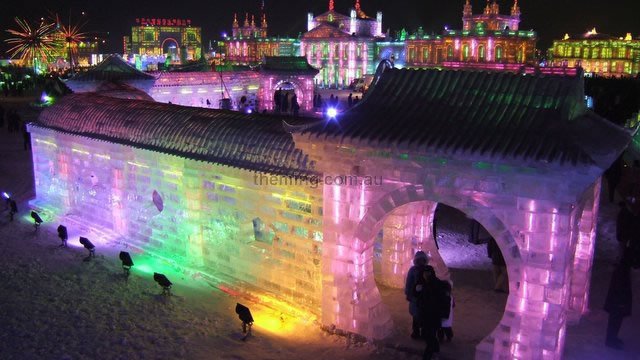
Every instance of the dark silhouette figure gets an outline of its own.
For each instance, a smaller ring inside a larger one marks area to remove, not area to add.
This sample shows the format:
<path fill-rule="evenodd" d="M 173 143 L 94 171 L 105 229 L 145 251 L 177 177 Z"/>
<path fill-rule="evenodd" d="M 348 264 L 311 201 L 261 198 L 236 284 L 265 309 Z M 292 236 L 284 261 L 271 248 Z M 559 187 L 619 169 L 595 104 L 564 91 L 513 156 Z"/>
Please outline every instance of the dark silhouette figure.
<path fill-rule="evenodd" d="M 617 337 L 624 318 L 631 315 L 632 311 L 632 300 L 631 277 L 630 271 L 631 265 L 630 252 L 626 251 L 621 262 L 616 267 L 612 275 L 609 288 L 604 306 L 604 310 L 609 313 L 605 345 L 617 349 L 622 349 L 624 345 L 622 341 Z"/>
<path fill-rule="evenodd" d="M 616 221 L 616 238 L 618 242 L 620 250 L 620 260 L 623 256 L 625 251 L 630 245 L 634 237 L 634 233 L 636 233 L 637 222 L 640 221 L 631 211 L 626 202 L 622 201 L 618 203 L 620 208 Z"/>
<path fill-rule="evenodd" d="M 353 103 L 353 94 L 351 93 L 350 92 L 347 99 L 347 103 L 349 108 L 352 107 Z"/>
<path fill-rule="evenodd" d="M 276 112 L 280 112 L 281 108 L 281 105 L 282 91 L 279 89 L 274 92 L 274 104 L 275 110 Z"/>
<path fill-rule="evenodd" d="M 409 311 L 412 316 L 412 330 L 411 337 L 414 339 L 418 339 L 422 337 L 422 327 L 420 321 L 418 310 L 418 298 L 415 292 L 415 286 L 420 283 L 422 283 L 422 275 L 428 263 L 428 257 L 423 251 L 419 251 L 414 255 L 413 264 L 414 264 L 409 270 L 406 277 L 404 293 L 405 292 L 406 299 L 409 303 Z"/>
<path fill-rule="evenodd" d="M 447 342 L 451 342 L 453 337 L 452 323 L 453 319 L 453 308 L 455 307 L 455 303 L 452 294 L 452 290 L 450 282 L 443 281 L 443 285 L 444 295 L 445 296 L 443 306 L 449 305 L 449 316 L 441 318 L 441 328 L 438 330 L 437 335 L 439 342 L 442 342 L 446 339 Z"/>
<path fill-rule="evenodd" d="M 444 317 L 449 317 L 449 303 L 445 301 L 450 298 L 446 296 L 446 287 L 445 283 L 436 277 L 435 270 L 430 266 L 426 266 L 423 272 L 423 282 L 416 285 L 415 290 L 418 300 L 418 311 L 423 333 L 422 336 L 426 342 L 426 347 L 423 355 L 423 359 L 430 360 L 434 353 L 439 353 L 440 349 L 437 333 L 441 326 L 441 319 Z"/>
<path fill-rule="evenodd" d="M 294 93 L 291 99 L 291 105 L 294 117 L 298 117 L 300 107 L 297 99 L 297 95 Z"/>
<path fill-rule="evenodd" d="M 22 125 L 23 141 L 23 146 L 25 151 L 31 149 L 31 137 L 26 125 L 26 123 L 23 123 Z"/>
<path fill-rule="evenodd" d="M 18 211 L 17 205 L 15 201 L 16 200 L 10 199 L 9 202 L 10 212 L 9 210 L 10 217 L 10 221 L 13 221 L 14 217 L 14 216 Z"/>
<path fill-rule="evenodd" d="M 360 100 L 361 99 L 357 96 L 355 96 L 355 98 L 353 100 L 353 104 L 354 106 L 357 105 L 357 104 Z"/>
<path fill-rule="evenodd" d="M 490 237 L 487 244 L 488 257 L 492 258 L 494 281 L 494 291 L 499 292 L 508 293 L 508 279 L 507 272 L 506 263 L 502 254 L 494 238 Z"/>
<path fill-rule="evenodd" d="M 621 154 L 614 162 L 605 172 L 605 177 L 607 181 L 608 187 L 609 203 L 614 203 L 615 191 L 620 182 L 622 178 L 623 173 L 624 161 Z"/>

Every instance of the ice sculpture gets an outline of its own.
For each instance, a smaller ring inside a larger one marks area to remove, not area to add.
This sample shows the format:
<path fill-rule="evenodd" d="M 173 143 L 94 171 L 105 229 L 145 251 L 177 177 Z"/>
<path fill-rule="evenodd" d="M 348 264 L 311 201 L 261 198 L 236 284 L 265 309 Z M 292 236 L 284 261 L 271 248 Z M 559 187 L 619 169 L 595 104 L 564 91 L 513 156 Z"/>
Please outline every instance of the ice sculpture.
<path fill-rule="evenodd" d="M 364 102 L 330 122 L 289 124 L 285 133 L 280 118 L 175 106 L 151 102 L 82 95 L 66 96 L 31 124 L 37 203 L 57 208 L 60 213 L 76 213 L 84 220 L 125 236 L 135 246 L 211 274 L 226 288 L 261 294 L 319 316 L 322 323 L 373 338 L 384 338 L 394 327 L 377 288 L 373 267 L 373 246 L 380 229 L 385 227 L 382 282 L 397 287 L 410 265 L 410 253 L 418 248 L 430 251 L 439 274 L 446 278 L 446 266 L 439 260 L 430 229 L 436 202 L 452 205 L 480 222 L 497 241 L 507 262 L 510 292 L 503 318 L 497 328 L 477 346 L 477 358 L 559 359 L 562 355 L 567 320 L 576 320 L 586 310 L 601 174 L 631 140 L 629 134 L 587 111 L 582 104 L 582 78 L 455 71 L 382 70 Z"/>

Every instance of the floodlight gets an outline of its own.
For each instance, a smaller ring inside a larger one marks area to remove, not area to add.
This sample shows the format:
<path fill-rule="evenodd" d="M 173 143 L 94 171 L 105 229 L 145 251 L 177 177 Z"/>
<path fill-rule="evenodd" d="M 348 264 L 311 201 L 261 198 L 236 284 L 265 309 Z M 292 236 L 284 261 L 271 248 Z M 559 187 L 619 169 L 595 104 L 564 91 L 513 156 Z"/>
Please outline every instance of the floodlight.
<path fill-rule="evenodd" d="M 336 117 L 338 112 L 337 109 L 332 107 L 327 109 L 327 114 L 329 118 L 334 118 Z"/>
<path fill-rule="evenodd" d="M 91 242 L 90 240 L 84 237 L 79 237 L 79 242 L 89 251 L 89 255 L 85 260 L 85 261 L 89 261 L 92 257 L 95 257 L 95 247 Z"/>
<path fill-rule="evenodd" d="M 169 280 L 164 274 L 156 273 L 154 271 L 154 275 L 153 277 L 156 282 L 163 288 L 163 295 L 171 295 L 170 289 L 171 289 L 172 284 Z"/>
<path fill-rule="evenodd" d="M 6 192 L 2 192 L 2 196 L 7 200 L 11 199 L 10 198 L 10 195 Z"/>
<path fill-rule="evenodd" d="M 37 212 L 33 211 L 31 211 L 31 216 L 34 221 L 34 225 L 36 228 L 37 229 L 43 222 L 42 218 L 41 218 Z"/>
<path fill-rule="evenodd" d="M 67 247 L 68 233 L 67 228 L 63 225 L 59 225 L 57 229 L 58 237 L 61 239 L 62 243 L 60 246 L 63 247 Z"/>
<path fill-rule="evenodd" d="M 254 321 L 249 308 L 239 303 L 237 303 L 235 310 L 239 317 L 242 322 L 242 330 L 246 335 L 242 338 L 243 342 L 251 333 L 251 327 Z"/>
<path fill-rule="evenodd" d="M 127 252 L 121 251 L 119 255 L 119 259 L 122 261 L 122 265 L 124 272 L 126 278 L 128 279 L 130 271 L 130 269 L 134 264 L 129 253 Z"/>

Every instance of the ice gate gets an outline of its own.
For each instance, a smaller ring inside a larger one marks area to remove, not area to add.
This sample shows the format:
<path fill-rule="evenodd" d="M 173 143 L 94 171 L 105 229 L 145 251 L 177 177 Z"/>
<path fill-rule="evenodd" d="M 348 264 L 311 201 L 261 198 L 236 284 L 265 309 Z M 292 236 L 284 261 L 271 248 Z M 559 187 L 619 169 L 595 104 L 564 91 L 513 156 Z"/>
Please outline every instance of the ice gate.
<path fill-rule="evenodd" d="M 601 174 L 629 143 L 630 135 L 584 108 L 582 78 L 462 71 L 381 69 L 367 98 L 334 121 L 300 119 L 289 125 L 276 116 L 243 114 L 84 94 L 67 96 L 41 114 L 38 121 L 30 125 L 38 204 L 52 208 L 60 214 L 75 214 L 86 222 L 108 228 L 142 249 L 212 275 L 221 286 L 285 302 L 318 316 L 323 324 L 380 340 L 394 327 L 376 285 L 373 270 L 373 237 L 384 227 L 381 283 L 400 287 L 416 249 L 430 250 L 439 276 L 448 277 L 447 269 L 437 253 L 430 227 L 437 202 L 455 207 L 478 220 L 497 241 L 507 262 L 510 292 L 502 319 L 494 331 L 477 346 L 476 358 L 561 359 L 567 321 L 576 321 L 587 310 Z"/>

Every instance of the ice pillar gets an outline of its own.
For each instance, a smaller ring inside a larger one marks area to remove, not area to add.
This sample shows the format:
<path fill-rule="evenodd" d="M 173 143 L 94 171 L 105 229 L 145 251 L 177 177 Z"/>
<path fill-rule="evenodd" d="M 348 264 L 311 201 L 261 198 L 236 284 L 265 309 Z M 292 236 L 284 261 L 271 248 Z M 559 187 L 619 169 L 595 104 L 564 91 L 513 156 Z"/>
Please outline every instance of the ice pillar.
<path fill-rule="evenodd" d="M 575 215 L 580 217 L 573 220 L 578 224 L 577 233 L 571 278 L 571 283 L 568 320 L 572 322 L 578 321 L 582 315 L 588 311 L 588 305 L 589 289 L 595 244 L 596 234 L 597 215 L 599 208 L 599 202 L 601 183 L 599 179 L 594 185 L 587 190 L 583 196 L 584 207 L 581 213 Z"/>

